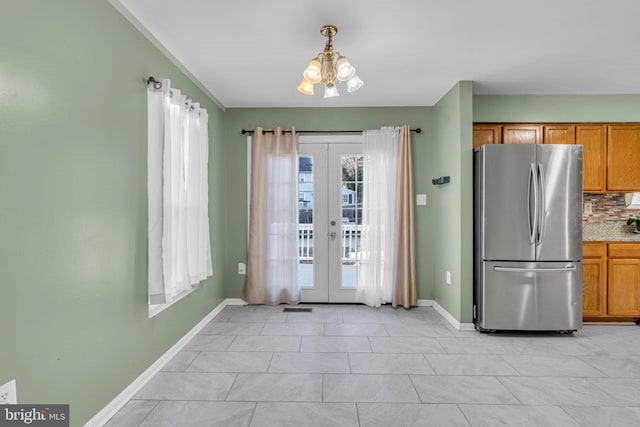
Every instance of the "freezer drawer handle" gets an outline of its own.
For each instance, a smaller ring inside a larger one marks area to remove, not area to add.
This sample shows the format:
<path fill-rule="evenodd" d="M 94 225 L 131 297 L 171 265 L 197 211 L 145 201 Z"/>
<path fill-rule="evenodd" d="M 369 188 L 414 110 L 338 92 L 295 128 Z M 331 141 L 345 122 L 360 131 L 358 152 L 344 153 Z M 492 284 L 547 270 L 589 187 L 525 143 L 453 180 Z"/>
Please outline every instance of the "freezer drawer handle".
<path fill-rule="evenodd" d="M 559 272 L 576 271 L 576 265 L 570 265 L 570 266 L 558 268 L 528 268 L 506 267 L 502 267 L 498 266 L 494 267 L 494 271 L 499 272 Z"/>

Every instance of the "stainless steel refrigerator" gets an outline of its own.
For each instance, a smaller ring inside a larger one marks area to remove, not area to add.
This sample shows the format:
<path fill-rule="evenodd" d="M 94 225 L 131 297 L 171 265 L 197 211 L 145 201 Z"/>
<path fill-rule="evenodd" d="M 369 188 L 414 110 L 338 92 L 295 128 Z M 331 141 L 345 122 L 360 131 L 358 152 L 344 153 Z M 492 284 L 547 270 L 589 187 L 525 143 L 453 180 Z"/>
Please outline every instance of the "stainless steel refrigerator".
<path fill-rule="evenodd" d="M 477 330 L 574 331 L 582 328 L 582 145 L 497 144 L 482 146 L 474 150 L 474 319 Z"/>

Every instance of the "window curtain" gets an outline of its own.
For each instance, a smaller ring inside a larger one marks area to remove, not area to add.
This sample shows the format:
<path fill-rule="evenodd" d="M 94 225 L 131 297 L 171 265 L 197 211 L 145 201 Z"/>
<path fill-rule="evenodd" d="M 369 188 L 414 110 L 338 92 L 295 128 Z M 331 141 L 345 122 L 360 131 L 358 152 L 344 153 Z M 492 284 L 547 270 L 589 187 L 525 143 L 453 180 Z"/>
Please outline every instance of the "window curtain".
<path fill-rule="evenodd" d="M 282 303 L 296 304 L 300 302 L 300 293 L 298 276 L 298 135 L 294 128 L 285 134 L 281 128 L 277 128 L 271 133 L 266 133 L 259 127 L 254 130 L 251 145 L 251 167 L 249 229 L 249 244 L 246 275 L 242 299 L 251 304 L 267 304 L 276 305 Z"/>
<path fill-rule="evenodd" d="M 181 91 L 170 86 L 170 80 L 163 79 L 161 89 L 155 89 L 152 84 L 148 86 L 148 256 L 149 303 L 154 304 L 169 304 L 178 296 L 196 288 L 199 282 L 212 275 L 209 229 L 208 202 L 208 116 L 207 111 L 183 95 Z"/>
<path fill-rule="evenodd" d="M 415 250 L 413 193 L 410 130 L 409 125 L 404 125 L 399 128 L 398 139 L 398 146 L 395 202 L 396 206 L 396 234 L 393 291 L 392 305 L 395 307 L 399 305 L 406 308 L 417 305 L 417 298 L 415 274 Z"/>
<path fill-rule="evenodd" d="M 361 254 L 356 299 L 360 302 L 376 307 L 388 303 L 409 307 L 416 304 L 413 223 L 410 141 L 409 126 L 385 127 L 379 130 L 364 131 L 363 154 L 364 181 L 363 186 L 363 213 L 361 243 Z"/>

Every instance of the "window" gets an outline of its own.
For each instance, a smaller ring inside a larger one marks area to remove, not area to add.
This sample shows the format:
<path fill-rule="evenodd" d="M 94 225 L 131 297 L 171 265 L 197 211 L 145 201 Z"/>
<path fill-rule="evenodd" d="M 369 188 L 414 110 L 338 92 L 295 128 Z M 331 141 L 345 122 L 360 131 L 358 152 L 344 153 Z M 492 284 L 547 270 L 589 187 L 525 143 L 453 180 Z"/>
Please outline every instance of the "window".
<path fill-rule="evenodd" d="M 208 204 L 208 111 L 181 94 L 180 90 L 170 87 L 170 80 L 161 80 L 161 88 L 148 86 L 148 261 L 148 288 L 150 317 L 154 315 L 197 288 L 198 283 L 212 275 L 209 231 Z"/>

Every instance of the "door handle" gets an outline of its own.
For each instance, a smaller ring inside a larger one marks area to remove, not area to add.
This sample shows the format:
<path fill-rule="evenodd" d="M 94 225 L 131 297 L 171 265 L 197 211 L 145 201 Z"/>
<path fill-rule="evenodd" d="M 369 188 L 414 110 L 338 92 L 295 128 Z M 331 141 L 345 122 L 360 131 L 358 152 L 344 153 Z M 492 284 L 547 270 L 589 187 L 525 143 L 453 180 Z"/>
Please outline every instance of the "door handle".
<path fill-rule="evenodd" d="M 494 267 L 494 271 L 499 272 L 563 272 L 576 271 L 577 267 L 574 265 L 570 265 L 565 267 L 549 268 L 529 268 L 507 267 L 502 267 L 498 266 Z"/>
<path fill-rule="evenodd" d="M 535 169 L 534 163 L 531 163 L 530 165 L 528 181 L 527 202 L 527 207 L 528 211 L 527 213 L 529 229 L 529 239 L 531 244 L 535 243 L 536 236 L 537 232 L 538 218 L 537 214 L 538 204 L 538 190 L 537 175 Z M 533 218 L 531 218 L 531 191 L 533 187 Z"/>
<path fill-rule="evenodd" d="M 543 165 L 542 163 L 538 163 L 538 183 L 540 190 L 540 203 L 538 215 L 538 221 L 536 241 L 537 245 L 541 244 L 541 240 L 544 232 L 545 224 L 545 209 L 546 211 L 545 200 L 546 196 L 545 191 L 545 185 L 544 181 L 545 179 Z"/>
<path fill-rule="evenodd" d="M 335 239 L 337 235 L 337 233 L 335 232 L 330 232 L 329 235 L 332 240 L 336 240 Z"/>

